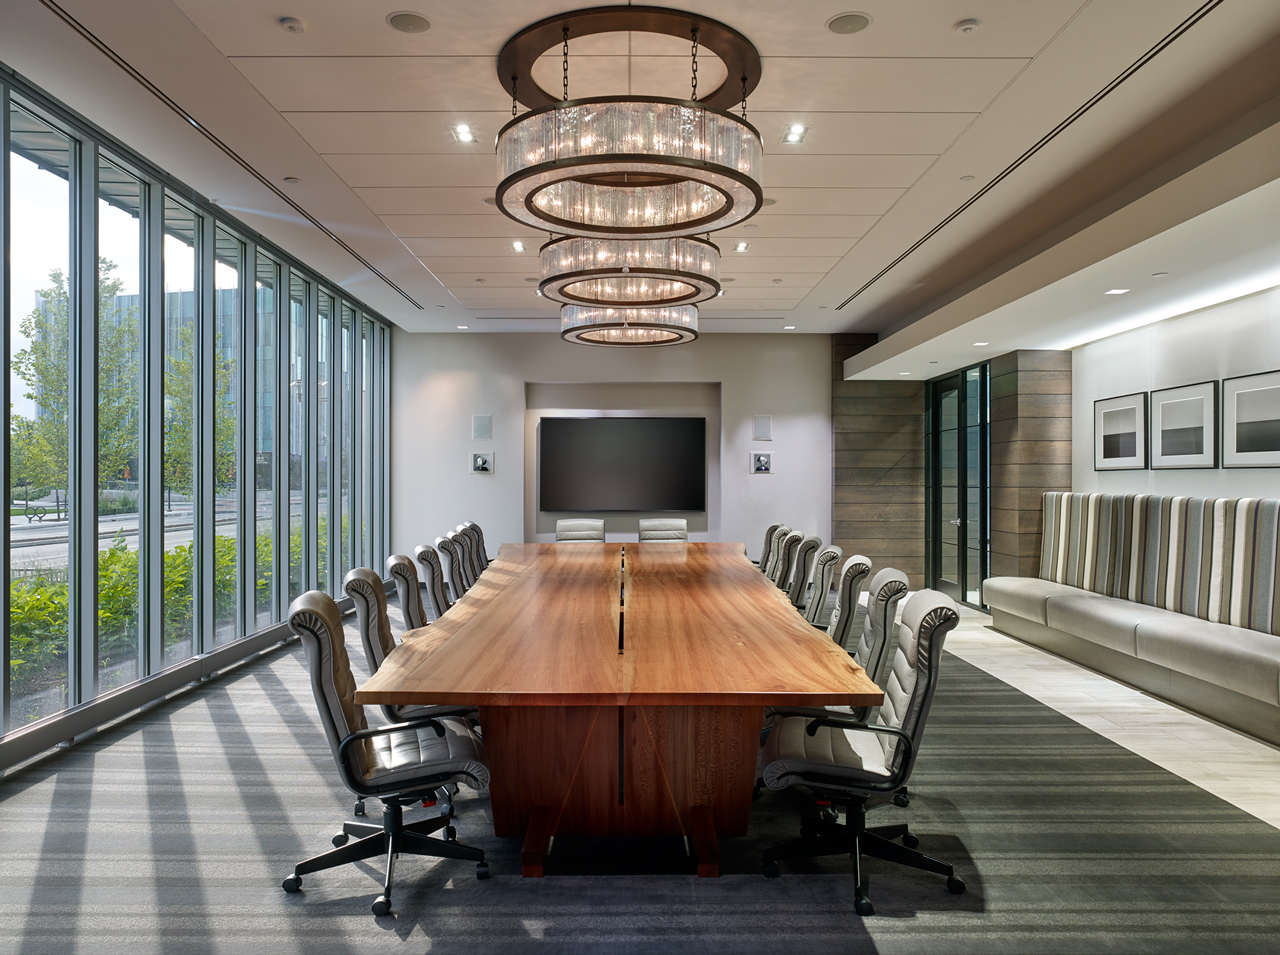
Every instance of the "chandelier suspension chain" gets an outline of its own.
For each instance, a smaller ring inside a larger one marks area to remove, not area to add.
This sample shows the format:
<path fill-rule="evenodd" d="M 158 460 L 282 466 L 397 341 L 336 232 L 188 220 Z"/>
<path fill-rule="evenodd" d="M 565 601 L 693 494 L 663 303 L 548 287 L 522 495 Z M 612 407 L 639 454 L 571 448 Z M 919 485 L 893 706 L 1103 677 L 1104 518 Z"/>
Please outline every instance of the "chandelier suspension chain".
<path fill-rule="evenodd" d="M 698 65 L 697 58 L 699 46 L 699 29 L 696 25 L 691 29 L 692 45 L 692 79 L 691 77 L 692 89 L 691 100 L 696 102 L 698 98 L 697 90 L 698 82 Z"/>
<path fill-rule="evenodd" d="M 748 81 L 745 75 L 742 78 L 742 91 L 741 114 L 741 118 L 745 120 L 747 116 L 747 89 Z"/>
<path fill-rule="evenodd" d="M 562 51 L 563 59 L 563 85 L 562 100 L 567 101 L 569 98 L 568 87 L 569 89 L 569 27 L 563 28 L 563 47 Z"/>
<path fill-rule="evenodd" d="M 517 114 L 517 76 L 513 74 L 511 80 L 512 104 L 512 115 L 514 118 Z"/>

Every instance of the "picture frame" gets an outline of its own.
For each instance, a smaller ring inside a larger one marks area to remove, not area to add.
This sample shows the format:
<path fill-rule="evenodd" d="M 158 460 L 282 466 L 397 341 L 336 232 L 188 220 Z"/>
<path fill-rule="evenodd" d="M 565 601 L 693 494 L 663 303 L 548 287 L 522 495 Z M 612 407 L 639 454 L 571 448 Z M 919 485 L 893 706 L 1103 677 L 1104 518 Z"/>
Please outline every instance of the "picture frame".
<path fill-rule="evenodd" d="M 495 472 L 495 456 L 493 452 L 476 452 L 471 454 L 471 472 L 478 474 L 490 474 Z"/>
<path fill-rule="evenodd" d="M 1214 380 L 1150 392 L 1151 469 L 1210 469 L 1218 467 L 1219 430 L 1218 382 Z"/>
<path fill-rule="evenodd" d="M 1226 379 L 1222 381 L 1222 468 L 1280 467 L 1280 370 Z"/>
<path fill-rule="evenodd" d="M 1146 391 L 1094 401 L 1094 418 L 1095 470 L 1139 470 L 1147 468 L 1148 432 L 1148 396 Z"/>
<path fill-rule="evenodd" d="M 749 457 L 749 462 L 751 473 L 758 474 L 772 474 L 771 453 L 758 453 L 752 452 Z"/>

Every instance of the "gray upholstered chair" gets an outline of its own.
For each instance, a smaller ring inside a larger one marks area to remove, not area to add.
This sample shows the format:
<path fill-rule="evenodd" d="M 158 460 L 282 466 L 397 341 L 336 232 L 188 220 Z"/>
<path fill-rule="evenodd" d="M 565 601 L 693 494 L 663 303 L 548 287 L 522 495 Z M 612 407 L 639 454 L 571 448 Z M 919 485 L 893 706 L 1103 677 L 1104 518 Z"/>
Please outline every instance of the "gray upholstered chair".
<path fill-rule="evenodd" d="M 822 546 L 822 540 L 814 535 L 802 539 L 797 547 L 794 565 L 789 584 L 785 588 L 788 593 L 788 597 L 793 606 L 800 607 L 805 603 L 812 570 L 817 552 Z"/>
<path fill-rule="evenodd" d="M 375 795 L 383 805 L 382 825 L 348 821 L 331 841 L 336 848 L 296 865 L 281 885 L 287 893 L 299 892 L 306 874 L 375 857 L 386 859 L 384 888 L 373 904 L 373 913 L 384 916 L 390 912 L 395 859 L 403 854 L 476 861 L 477 878 L 489 877 L 482 850 L 458 843 L 448 815 L 405 825 L 402 807 L 434 796 L 437 789 L 461 783 L 480 791 L 488 788 L 489 772 L 483 744 L 465 720 L 427 718 L 370 729 L 362 707 L 354 703 L 355 683 L 345 645 L 340 612 L 333 598 L 316 590 L 300 595 L 288 609 L 288 624 L 304 646 L 312 690 L 337 769 L 345 786 L 362 799 Z M 443 830 L 443 839 L 430 838 L 430 834 Z"/>
<path fill-rule="evenodd" d="M 773 574 L 771 578 L 779 589 L 786 590 L 791 577 L 791 569 L 795 562 L 796 553 L 801 543 L 805 538 L 800 532 L 792 531 L 786 535 L 780 546 L 780 550 Z"/>
<path fill-rule="evenodd" d="M 869 677 L 879 686 L 883 686 L 889 676 L 889 667 L 894 657 L 890 636 L 896 632 L 894 625 L 899 601 L 909 592 L 907 576 L 894 568 L 882 568 L 872 579 L 868 590 L 866 611 L 857 647 L 853 654 L 854 662 L 863 667 Z M 867 711 L 854 711 L 855 718 L 866 719 Z"/>
<path fill-rule="evenodd" d="M 469 590 L 474 584 L 477 576 L 473 573 L 472 540 L 468 534 L 461 533 L 455 530 L 446 535 L 456 546 L 461 557 L 460 568 L 464 589 Z"/>
<path fill-rule="evenodd" d="M 424 568 L 424 580 L 432 605 L 435 617 L 439 619 L 450 607 L 451 603 L 446 592 L 444 576 L 439 555 L 435 548 L 430 545 L 419 545 L 414 552 L 415 561 Z"/>
<path fill-rule="evenodd" d="M 491 561 L 487 554 L 485 542 L 482 528 L 478 524 L 469 521 L 465 523 L 471 530 L 478 545 L 477 552 L 482 569 L 486 569 Z"/>
<path fill-rule="evenodd" d="M 478 580 L 483 571 L 478 552 L 479 547 L 477 537 L 472 531 L 469 525 L 464 523 L 457 526 L 454 531 L 466 542 L 466 556 L 472 581 Z"/>
<path fill-rule="evenodd" d="M 462 565 L 463 557 L 459 547 L 451 537 L 438 537 L 434 543 L 435 549 L 444 556 L 448 563 L 447 570 L 447 580 L 449 588 L 450 600 L 455 601 L 459 599 L 466 593 L 467 587 L 462 571 Z"/>
<path fill-rule="evenodd" d="M 770 580 L 775 579 L 777 572 L 777 568 L 782 556 L 782 544 L 791 532 L 791 528 L 785 525 L 778 525 L 774 532 L 771 543 L 767 562 L 761 563 L 761 569 Z"/>
<path fill-rule="evenodd" d="M 871 561 L 863 555 L 854 555 L 844 561 L 838 582 L 836 604 L 826 630 L 836 644 L 848 650 L 849 635 L 855 631 L 862 616 L 861 593 L 872 567 Z"/>
<path fill-rule="evenodd" d="M 914 594 L 904 607 L 891 674 L 876 721 L 868 723 L 835 714 L 813 719 L 781 710 L 761 754 L 762 785 L 777 791 L 799 783 L 847 807 L 845 823 L 829 818 L 805 818 L 801 826 L 801 840 L 763 852 L 765 876 L 778 877 L 778 861 L 848 853 L 853 862 L 856 882 L 855 911 L 862 916 L 875 914 L 861 872 L 861 855 L 867 855 L 947 876 L 947 889 L 956 894 L 964 892 L 964 883 L 955 877 L 953 866 L 916 851 L 919 842 L 905 824 L 866 828 L 866 801 L 874 794 L 892 792 L 907 784 L 919 750 L 936 687 L 944 637 L 959 622 L 956 604 L 947 596 L 927 589 Z"/>
<path fill-rule="evenodd" d="M 842 547 L 831 545 L 822 549 L 816 556 L 811 577 L 811 584 L 804 611 L 805 618 L 814 625 L 824 629 L 827 624 L 826 608 L 833 579 L 843 557 Z"/>
<path fill-rule="evenodd" d="M 566 519 L 556 521 L 556 542 L 571 542 L 575 541 L 590 542 L 605 542 L 605 522 L 601 519 Z"/>
<path fill-rule="evenodd" d="M 386 574 L 394 581 L 406 631 L 417 629 L 427 626 L 428 622 L 422 601 L 418 575 L 415 562 L 405 555 L 398 554 L 388 557 L 385 566 Z"/>
<path fill-rule="evenodd" d="M 779 524 L 773 524 L 768 527 L 765 534 L 760 559 L 755 562 L 763 572 L 767 567 L 773 544 L 773 537 L 775 533 L 781 525 Z"/>
<path fill-rule="evenodd" d="M 638 521 L 639 529 L 639 542 L 688 542 L 687 519 L 642 519 Z"/>

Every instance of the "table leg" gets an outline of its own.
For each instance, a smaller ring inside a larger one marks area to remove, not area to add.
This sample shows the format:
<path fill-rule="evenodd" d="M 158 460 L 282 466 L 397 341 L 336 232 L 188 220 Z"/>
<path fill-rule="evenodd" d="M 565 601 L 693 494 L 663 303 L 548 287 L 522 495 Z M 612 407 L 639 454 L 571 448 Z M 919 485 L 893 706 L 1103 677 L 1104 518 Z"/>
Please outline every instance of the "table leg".
<path fill-rule="evenodd" d="M 522 877 L 544 877 L 546 855 L 550 840 L 553 835 L 554 815 L 551 809 L 545 806 L 535 806 L 531 812 L 521 853 Z"/>
<path fill-rule="evenodd" d="M 690 813 L 698 865 L 698 877 L 703 878 L 714 878 L 720 876 L 720 858 L 713 813 L 710 806 L 693 806 Z"/>

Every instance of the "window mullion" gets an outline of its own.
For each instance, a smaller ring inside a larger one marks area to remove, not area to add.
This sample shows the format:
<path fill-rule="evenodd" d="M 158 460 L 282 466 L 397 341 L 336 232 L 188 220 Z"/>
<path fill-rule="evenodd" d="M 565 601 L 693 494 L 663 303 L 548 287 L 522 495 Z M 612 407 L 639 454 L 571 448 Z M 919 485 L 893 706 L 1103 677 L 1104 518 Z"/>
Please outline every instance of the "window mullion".
<path fill-rule="evenodd" d="M 240 352 L 237 408 L 240 439 L 236 450 L 238 491 L 237 496 L 237 574 L 236 633 L 239 638 L 257 630 L 255 600 L 256 586 L 256 403 L 257 342 L 256 327 L 257 299 L 257 244 L 250 241 L 243 243 L 240 282 L 239 348 Z"/>
<path fill-rule="evenodd" d="M 192 654 L 212 651 L 215 646 L 214 608 L 215 600 L 215 553 L 214 528 L 215 440 L 214 425 L 215 403 L 215 277 L 216 225 L 212 216 L 199 216 L 196 282 L 195 383 L 194 417 L 196 425 L 195 450 L 193 541 L 196 558 L 193 570 L 195 581 Z"/>
<path fill-rule="evenodd" d="M 10 337 L 8 331 L 12 317 L 10 313 L 10 279 L 8 266 L 10 249 L 9 184 L 9 139 L 10 107 L 8 87 L 0 83 L 0 314 L 5 318 L 2 348 L 4 373 L 0 389 L 4 412 L 4 435 L 0 447 L 2 473 L 7 506 L 11 500 L 10 461 L 11 404 Z M 0 587 L 0 630 L 2 634 L 0 641 L 0 737 L 12 728 L 10 704 L 11 653 L 10 648 L 10 587 L 6 579 Z M 0 531 L 0 543 L 7 566 L 11 544 L 10 521 L 6 518 Z"/>
<path fill-rule="evenodd" d="M 143 334 L 141 441 L 143 463 L 140 508 L 139 550 L 142 573 L 142 651 L 140 658 L 149 676 L 163 669 L 163 566 L 164 544 L 163 511 L 163 432 L 164 309 L 163 259 L 164 195 L 160 186 L 152 181 L 147 191 L 148 198 L 145 218 L 144 283 L 140 309 Z"/>
<path fill-rule="evenodd" d="M 275 621 L 285 620 L 289 599 L 290 493 L 289 486 L 290 443 L 289 420 L 290 379 L 289 354 L 289 317 L 292 271 L 287 263 L 282 263 L 279 269 L 279 283 L 275 297 L 276 345 L 275 351 L 276 373 L 274 404 L 275 423 L 273 445 L 275 490 L 274 527 L 275 542 L 273 549 L 275 600 Z"/>

